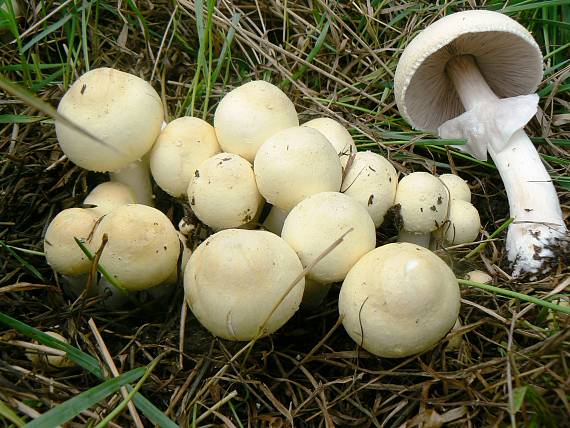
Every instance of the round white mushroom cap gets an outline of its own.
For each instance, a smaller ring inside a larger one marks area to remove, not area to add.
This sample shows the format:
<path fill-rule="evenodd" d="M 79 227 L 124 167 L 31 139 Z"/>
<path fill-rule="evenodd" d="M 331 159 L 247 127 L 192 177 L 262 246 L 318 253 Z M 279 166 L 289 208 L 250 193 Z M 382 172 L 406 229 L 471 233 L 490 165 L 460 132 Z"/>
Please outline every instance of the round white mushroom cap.
<path fill-rule="evenodd" d="M 489 284 L 493 282 L 493 278 L 487 273 L 483 271 L 479 270 L 474 270 L 469 272 L 465 275 L 465 279 L 476 282 L 484 284 Z"/>
<path fill-rule="evenodd" d="M 265 81 L 259 80 L 249 82 L 234 89 L 224 96 L 216 108 L 214 119 L 214 125 L 219 143 L 223 151 L 238 154 L 252 163 L 260 146 L 270 137 L 281 130 L 299 125 L 297 114 L 294 105 L 284 92 L 274 85 Z"/>
<path fill-rule="evenodd" d="M 456 199 L 465 201 L 471 203 L 471 192 L 469 186 L 465 180 L 458 176 L 454 174 L 443 174 L 438 177 L 444 183 L 448 190 L 450 195 L 450 199 L 452 200 Z"/>
<path fill-rule="evenodd" d="M 93 248 L 99 248 L 104 234 L 108 235 L 108 241 L 101 255 L 100 262 L 110 274 L 122 284 L 128 291 L 137 291 L 152 287 L 165 281 L 176 267 L 180 249 L 180 241 L 176 230 L 170 221 L 161 211 L 145 205 L 135 204 L 130 204 L 119 207 L 104 217 L 96 229 L 93 239 Z"/>
<path fill-rule="evenodd" d="M 345 194 L 350 196 L 362 204 L 367 210 L 377 228 L 382 224 L 386 212 L 393 206 L 398 182 L 397 174 L 395 169 L 390 162 L 380 155 L 369 151 L 356 153 L 352 163 L 345 174 L 341 190 Z"/>
<path fill-rule="evenodd" d="M 310 127 L 315 129 L 322 133 L 333 146 L 339 156 L 343 168 L 346 167 L 348 161 L 351 155 L 357 152 L 356 146 L 348 130 L 338 122 L 329 118 L 317 118 L 304 123 L 302 126 Z"/>
<path fill-rule="evenodd" d="M 212 235 L 195 250 L 187 265 L 184 278 L 185 297 L 192 311 L 201 324 L 216 336 L 231 340 L 249 340 L 256 337 L 258 333 L 269 334 L 280 328 L 298 310 L 304 290 L 304 279 L 300 280 L 287 295 L 288 290 L 303 270 L 301 263 L 295 253 L 285 241 L 271 232 L 255 230 L 228 229 Z M 262 325 L 277 305 L 277 307 L 261 331 Z M 286 293 L 285 298 L 279 302 Z"/>
<path fill-rule="evenodd" d="M 87 196 L 83 202 L 86 205 L 93 205 L 94 207 L 88 209 L 100 217 L 105 215 L 120 206 L 135 203 L 135 196 L 132 190 L 125 184 L 118 182 L 105 182 L 95 187 Z"/>
<path fill-rule="evenodd" d="M 282 232 L 282 237 L 294 248 L 305 267 L 311 264 L 319 257 L 338 239 L 352 228 L 340 244 L 318 262 L 309 272 L 307 277 L 323 283 L 335 282 L 343 280 L 350 268 L 365 254 L 375 248 L 376 238 L 374 223 L 365 208 L 359 203 L 350 197 L 341 193 L 333 192 L 324 192 L 308 197 L 292 209 L 285 221 Z"/>
<path fill-rule="evenodd" d="M 342 179 L 342 167 L 336 151 L 326 138 L 318 131 L 309 127 L 292 127 L 279 132 L 271 137 L 260 147 L 254 162 L 254 169 L 259 191 L 268 202 L 286 211 L 290 210 L 305 198 L 316 193 L 331 191 L 336 192 L 340 190 Z"/>
<path fill-rule="evenodd" d="M 445 71 L 446 65 L 450 59 L 457 55 L 472 55 L 486 81 L 496 95 L 503 98 L 533 93 L 542 79 L 542 56 L 539 48 L 532 36 L 523 26 L 507 16 L 496 12 L 481 10 L 469 10 L 448 15 L 428 26 L 416 37 L 407 46 L 398 63 L 395 76 L 394 87 L 396 100 L 400 113 L 414 128 L 424 130 L 436 130 L 443 123 L 459 115 L 465 111 L 451 81 Z"/>
<path fill-rule="evenodd" d="M 192 177 L 202 162 L 213 156 L 221 151 L 219 146 L 214 128 L 202 119 L 191 117 L 181 117 L 169 123 L 160 134 L 150 153 L 150 166 L 152 174 L 156 182 L 161 188 L 172 196 L 177 197 L 185 195 Z"/>
<path fill-rule="evenodd" d="M 84 242 L 89 249 L 88 239 L 94 230 L 98 215 L 88 209 L 74 208 L 70 208 L 62 211 L 56 215 L 47 228 L 44 240 L 44 251 L 47 262 L 56 272 L 66 275 L 75 276 L 87 273 L 90 269 L 91 263 L 87 257 L 75 241 L 75 237 Z"/>
<path fill-rule="evenodd" d="M 397 358 L 409 356 L 429 349 L 445 336 L 457 320 L 460 306 L 460 293 L 458 283 L 451 269 L 439 258 L 429 250 L 409 243 L 393 243 L 375 249 L 362 257 L 350 271 L 342 285 L 339 298 L 339 310 L 345 329 L 354 341 L 376 356 Z"/>
<path fill-rule="evenodd" d="M 195 172 L 188 188 L 188 196 L 193 213 L 204 223 L 216 230 L 240 227 L 249 223 L 257 217 L 263 200 L 258 190 L 252 166 L 248 161 L 238 155 L 229 153 L 220 153 L 204 161 Z"/>
<path fill-rule="evenodd" d="M 60 101 L 58 108 L 59 113 L 113 148 L 103 145 L 99 142 L 56 120 L 56 131 L 58 140 L 62 150 L 72 162 L 87 170 L 104 172 L 109 171 L 117 171 L 142 157 L 153 145 L 160 131 L 164 115 L 161 98 L 149 83 L 134 75 L 109 68 L 98 68 L 83 74 L 69 89 Z"/>
<path fill-rule="evenodd" d="M 448 217 L 447 221 L 438 229 L 433 234 L 438 238 L 443 237 L 446 242 L 451 245 L 455 245 L 474 242 L 480 231 L 481 225 L 479 213 L 475 207 L 470 203 L 463 200 L 452 200 L 450 203 Z"/>
<path fill-rule="evenodd" d="M 48 368 L 62 368 L 74 366 L 74 362 L 68 358 L 66 353 L 59 355 L 62 351 L 48 347 L 53 353 L 45 352 L 41 350 L 31 350 L 26 351 L 26 357 L 36 366 L 47 365 Z M 68 342 L 63 336 L 58 333 L 51 331 L 47 331 L 44 333 L 58 340 L 67 344 Z"/>
<path fill-rule="evenodd" d="M 449 199 L 449 194 L 443 183 L 436 177 L 426 172 L 414 172 L 402 178 L 398 184 L 395 199 L 395 204 L 400 204 L 400 214 L 404 224 L 403 229 L 409 232 L 420 233 L 426 233 L 434 231 L 444 223 L 447 218 Z"/>

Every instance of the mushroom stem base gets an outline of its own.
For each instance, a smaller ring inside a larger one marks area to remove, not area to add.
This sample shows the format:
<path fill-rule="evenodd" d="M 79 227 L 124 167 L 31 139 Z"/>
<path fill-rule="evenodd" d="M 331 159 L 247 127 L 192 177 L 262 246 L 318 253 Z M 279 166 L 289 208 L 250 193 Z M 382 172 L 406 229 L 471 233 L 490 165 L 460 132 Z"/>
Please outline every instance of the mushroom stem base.
<path fill-rule="evenodd" d="M 120 182 L 130 187 L 134 192 L 137 203 L 150 206 L 154 206 L 151 180 L 150 179 L 150 169 L 148 155 L 145 155 L 141 160 L 135 161 L 118 171 L 110 173 L 111 181 Z"/>
<path fill-rule="evenodd" d="M 439 129 L 439 133 L 442 138 L 466 138 L 471 149 L 482 153 L 489 152 L 501 176 L 508 198 L 511 216 L 514 220 L 509 228 L 506 242 L 507 256 L 513 267 L 513 276 L 518 276 L 524 273 L 544 273 L 550 270 L 550 262 L 554 260 L 563 252 L 568 252 L 570 248 L 567 228 L 564 223 L 557 193 L 550 176 L 542 162 L 536 149 L 522 128 L 536 113 L 537 95 L 531 95 L 502 99 L 498 99 L 489 93 L 490 89 L 474 60 L 466 55 L 449 62 L 446 69 L 463 103 L 468 110 L 463 114 L 442 124 Z"/>

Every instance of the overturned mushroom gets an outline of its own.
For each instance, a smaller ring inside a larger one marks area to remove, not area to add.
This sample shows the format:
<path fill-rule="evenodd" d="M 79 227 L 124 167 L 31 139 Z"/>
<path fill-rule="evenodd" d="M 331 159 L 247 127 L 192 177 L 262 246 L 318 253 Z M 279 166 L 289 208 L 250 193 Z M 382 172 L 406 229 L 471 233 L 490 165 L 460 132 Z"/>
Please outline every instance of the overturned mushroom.
<path fill-rule="evenodd" d="M 534 273 L 549 270 L 547 260 L 554 258 L 567 242 L 568 237 L 556 191 L 538 153 L 522 128 L 536 114 L 538 97 L 534 92 L 542 77 L 542 54 L 532 36 L 524 27 L 505 15 L 495 12 L 480 10 L 471 10 L 448 15 L 424 29 L 408 46 L 400 59 L 395 76 L 395 94 L 400 113 L 414 128 L 424 130 L 438 130 L 442 138 L 466 138 L 469 144 L 458 147 L 483 160 L 489 152 L 504 182 L 513 222 L 509 227 L 506 243 L 508 258 L 513 265 L 514 277 L 526 272 Z"/>

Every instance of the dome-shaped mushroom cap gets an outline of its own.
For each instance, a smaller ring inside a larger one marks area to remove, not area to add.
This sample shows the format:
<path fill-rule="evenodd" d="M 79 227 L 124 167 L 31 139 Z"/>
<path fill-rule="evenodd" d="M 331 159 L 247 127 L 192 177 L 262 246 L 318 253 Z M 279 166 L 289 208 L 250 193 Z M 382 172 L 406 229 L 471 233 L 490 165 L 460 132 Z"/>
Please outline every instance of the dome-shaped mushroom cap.
<path fill-rule="evenodd" d="M 197 319 L 214 335 L 231 340 L 250 340 L 257 335 L 262 324 L 279 301 L 303 270 L 300 260 L 288 244 L 281 238 L 270 232 L 255 230 L 227 229 L 211 236 L 196 249 L 190 258 L 185 271 L 184 284 L 186 300 Z M 292 289 L 282 301 L 266 323 L 264 333 L 269 334 L 280 328 L 298 310 L 304 290 L 304 279 L 301 279 Z"/>
<path fill-rule="evenodd" d="M 238 154 L 252 163 L 260 146 L 270 137 L 283 129 L 300 125 L 294 105 L 284 92 L 274 85 L 265 81 L 259 80 L 249 82 L 234 89 L 224 96 L 215 111 L 214 124 L 219 143 L 223 151 Z"/>
<path fill-rule="evenodd" d="M 40 365 L 47 364 L 48 368 L 60 368 L 71 367 L 75 365 L 75 363 L 67 357 L 67 354 L 61 355 L 48 354 L 48 353 L 37 350 L 27 350 L 26 353 L 26 357 L 31 361 L 33 365 Z M 56 332 L 50 331 L 44 332 L 51 337 L 67 344 L 69 343 L 63 336 Z"/>
<path fill-rule="evenodd" d="M 350 268 L 365 254 L 375 247 L 376 237 L 374 224 L 369 214 L 363 206 L 352 198 L 344 194 L 335 192 L 324 192 L 309 197 L 301 202 L 290 212 L 285 221 L 282 232 L 282 236 L 297 253 L 305 267 L 313 262 L 325 252 L 335 241 L 352 228 L 353 230 L 346 235 L 341 243 L 323 258 L 309 271 L 307 277 L 323 283 L 335 282 L 343 280 Z"/>
<path fill-rule="evenodd" d="M 358 152 L 354 157 L 353 161 L 345 175 L 341 189 L 343 193 L 353 198 L 362 204 L 367 210 L 373 220 L 376 227 L 380 226 L 388 209 L 393 206 L 398 180 L 397 174 L 395 169 L 390 162 L 380 155 L 367 150 L 366 152 Z"/>
<path fill-rule="evenodd" d="M 498 97 L 505 98 L 528 94 L 535 91 L 542 78 L 542 56 L 539 48 L 532 36 L 523 26 L 507 16 L 496 12 L 481 10 L 471 10 L 448 15 L 428 26 L 409 43 L 400 59 L 396 70 L 394 86 L 396 100 L 400 113 L 414 128 L 424 130 L 436 130 L 442 123 L 459 115 L 465 111 L 451 81 L 446 75 L 445 68 L 448 61 L 456 55 L 473 55 L 480 70 L 488 84 Z"/>
<path fill-rule="evenodd" d="M 181 117 L 169 123 L 161 132 L 150 153 L 150 167 L 155 181 L 161 188 L 172 196 L 177 197 L 183 196 L 186 192 L 191 179 L 201 163 L 221 151 L 219 146 L 214 128 L 202 119 L 191 117 Z"/>
<path fill-rule="evenodd" d="M 400 212 L 404 225 L 404 230 L 417 233 L 427 233 L 435 230 L 444 223 L 447 217 L 449 198 L 449 194 L 443 183 L 436 177 L 426 172 L 414 172 L 402 178 L 398 184 L 395 199 L 395 204 L 400 204 Z"/>
<path fill-rule="evenodd" d="M 155 286 L 166 280 L 176 267 L 180 250 L 180 241 L 176 230 L 170 221 L 161 211 L 145 205 L 135 204 L 130 204 L 119 207 L 104 217 L 96 229 L 93 239 L 93 248 L 99 248 L 104 233 L 108 235 L 108 241 L 101 255 L 100 262 L 111 275 L 115 278 L 127 289 L 131 291 L 141 290 Z"/>
<path fill-rule="evenodd" d="M 318 131 L 309 127 L 293 127 L 281 131 L 270 138 L 260 147 L 254 162 L 254 169 L 258 187 L 260 192 L 268 202 L 284 210 L 290 210 L 298 203 L 307 197 L 317 193 L 331 191 L 336 192 L 340 190 L 342 179 L 342 167 L 338 156 L 335 150 L 328 140 Z"/>
<path fill-rule="evenodd" d="M 47 262 L 56 272 L 66 275 L 75 276 L 83 274 L 89 271 L 91 264 L 89 260 L 75 241 L 74 237 L 84 241 L 88 239 L 93 232 L 98 216 L 97 214 L 88 209 L 74 208 L 70 208 L 62 211 L 56 215 L 47 228 L 44 240 L 44 250 Z"/>
<path fill-rule="evenodd" d="M 465 180 L 458 176 L 454 174 L 443 174 L 438 177 L 444 183 L 448 190 L 450 195 L 450 200 L 458 199 L 471 203 L 471 192 L 469 186 Z"/>
<path fill-rule="evenodd" d="M 88 194 L 83 203 L 86 205 L 94 205 L 95 207 L 88 209 L 98 216 L 102 216 L 107 214 L 119 206 L 136 203 L 135 196 L 132 190 L 124 183 L 110 181 L 112 182 L 105 182 L 97 186 Z"/>
<path fill-rule="evenodd" d="M 338 122 L 329 118 L 317 118 L 304 123 L 302 126 L 310 127 L 315 129 L 322 133 L 333 146 L 339 156 L 343 168 L 345 167 L 351 155 L 357 152 L 356 146 L 348 130 Z"/>
<path fill-rule="evenodd" d="M 474 242 L 480 231 L 481 225 L 479 213 L 475 207 L 470 203 L 463 200 L 451 200 L 449 207 L 448 220 L 434 234 L 438 237 L 443 237 L 448 244 L 455 245 Z"/>
<path fill-rule="evenodd" d="M 216 230 L 240 227 L 249 223 L 256 218 L 263 203 L 263 199 L 258 190 L 252 166 L 248 161 L 238 155 L 229 153 L 219 153 L 200 164 L 193 177 L 188 188 L 188 196 L 193 213 L 204 223 Z"/>
<path fill-rule="evenodd" d="M 404 357 L 425 351 L 437 343 L 453 327 L 458 315 L 460 304 L 460 295 L 458 283 L 451 269 L 439 258 L 429 250 L 409 243 L 393 243 L 375 249 L 360 259 L 350 271 L 342 285 L 339 298 L 339 310 L 345 329 L 355 342 L 371 353 L 383 357 Z"/>
<path fill-rule="evenodd" d="M 56 120 L 56 131 L 58 140 L 62 150 L 72 162 L 87 170 L 104 172 L 109 171 L 114 172 L 139 159 L 150 150 L 160 131 L 164 115 L 161 98 L 149 83 L 136 76 L 110 68 L 98 68 L 83 74 L 69 89 L 59 103 L 58 112 L 68 119 L 116 149 L 114 150 L 71 128 Z"/>

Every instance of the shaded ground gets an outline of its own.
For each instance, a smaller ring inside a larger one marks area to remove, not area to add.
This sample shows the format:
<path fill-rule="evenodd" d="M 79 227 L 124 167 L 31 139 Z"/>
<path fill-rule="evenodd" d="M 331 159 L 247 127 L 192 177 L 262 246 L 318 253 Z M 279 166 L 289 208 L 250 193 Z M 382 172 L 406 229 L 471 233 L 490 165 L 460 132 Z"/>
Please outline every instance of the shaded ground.
<path fill-rule="evenodd" d="M 181 424 L 243 426 L 379 426 L 486 426 L 567 426 L 570 412 L 570 327 L 567 319 L 525 303 L 464 287 L 461 314 L 463 341 L 457 351 L 446 350 L 447 341 L 422 355 L 402 360 L 378 359 L 357 348 L 338 323 L 336 286 L 321 309 L 312 313 L 300 313 L 276 334 L 255 344 L 253 350 L 236 355 L 245 345 L 215 340 L 189 315 L 185 327 L 183 354 L 179 353 L 182 291 L 152 308 L 105 311 L 92 302 L 74 302 L 62 293 L 60 284 L 41 256 L 7 248 L 42 251 L 42 232 L 58 211 L 79 204 L 94 185 L 107 179 L 102 175 L 85 172 L 61 157 L 52 122 L 22 102 L 4 94 L 0 100 L 0 273 L 0 311 L 39 329 L 61 331 L 73 345 L 104 361 L 88 321 L 92 317 L 120 372 L 151 363 L 156 356 L 165 354 L 140 391 L 169 417 Z M 338 119 L 349 128 L 360 148 L 376 150 L 394 162 L 399 171 L 457 172 L 469 182 L 487 237 L 508 219 L 508 207 L 499 176 L 491 164 L 478 162 L 438 143 L 434 136 L 413 132 L 401 118 L 395 106 L 392 88 L 393 75 L 401 50 L 419 29 L 442 16 L 483 2 L 356 2 L 347 7 L 316 1 L 306 8 L 302 2 L 219 2 L 195 16 L 196 1 L 130 1 L 58 2 L 29 0 L 18 23 L 18 43 L 5 31 L 1 34 L 0 71 L 55 107 L 68 85 L 89 67 L 112 66 L 150 80 L 168 107 L 170 119 L 186 114 L 210 119 L 220 97 L 239 83 L 259 77 L 281 85 L 296 105 L 302 122 L 323 114 Z M 546 56 L 546 76 L 540 87 L 540 115 L 527 126 L 554 178 L 565 214 L 569 212 L 568 152 L 569 64 L 569 6 L 560 1 L 546 7 L 510 8 L 505 11 L 532 31 Z M 23 335 L 0 326 L 0 399 L 24 418 L 48 409 L 100 383 L 80 367 L 51 373 L 32 368 L 19 341 L 31 341 Z M 539 281 L 512 281 L 508 275 L 503 233 L 475 258 L 458 262 L 474 245 L 439 252 L 459 276 L 475 268 L 492 274 L 495 285 L 542 297 L 555 288 L 570 284 L 569 270 L 564 259 L 552 275 Z M 184 201 L 173 201 L 158 190 L 159 206 L 177 223 L 187 209 Z M 74 420 L 82 426 L 118 404 L 115 396 Z M 134 425 L 128 410 L 114 421 L 121 426 Z M 487 2 L 485 7 L 496 10 L 501 2 Z M 428 139 L 429 145 L 411 145 Z M 380 239 L 390 240 L 388 231 Z"/>

